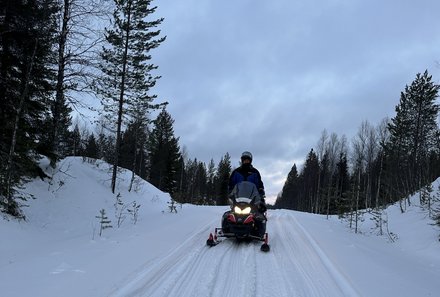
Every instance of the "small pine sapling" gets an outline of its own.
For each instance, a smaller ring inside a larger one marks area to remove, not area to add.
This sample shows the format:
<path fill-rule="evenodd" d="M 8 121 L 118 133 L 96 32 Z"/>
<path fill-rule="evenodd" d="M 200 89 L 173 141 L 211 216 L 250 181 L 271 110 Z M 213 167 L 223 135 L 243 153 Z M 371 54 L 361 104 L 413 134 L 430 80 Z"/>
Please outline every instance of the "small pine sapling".
<path fill-rule="evenodd" d="M 127 209 L 127 210 L 130 215 L 131 213 L 132 219 L 133 224 L 136 224 L 138 219 L 139 209 L 141 205 L 139 203 L 138 205 L 136 201 L 133 201 L 131 206 L 132 207 Z"/>
<path fill-rule="evenodd" d="M 116 197 L 116 201 L 114 205 L 115 207 L 115 215 L 117 219 L 117 227 L 119 228 L 122 224 L 126 217 L 125 215 L 125 211 L 127 207 L 123 202 L 121 198 L 121 194 L 119 192 Z"/>
<path fill-rule="evenodd" d="M 100 226 L 100 230 L 99 234 L 100 238 L 102 235 L 102 231 L 105 229 L 109 228 L 113 228 L 111 224 L 111 219 L 110 221 L 106 215 L 105 210 L 106 209 L 101 209 L 100 211 L 100 215 L 95 217 L 98 219 L 99 219 Z"/>

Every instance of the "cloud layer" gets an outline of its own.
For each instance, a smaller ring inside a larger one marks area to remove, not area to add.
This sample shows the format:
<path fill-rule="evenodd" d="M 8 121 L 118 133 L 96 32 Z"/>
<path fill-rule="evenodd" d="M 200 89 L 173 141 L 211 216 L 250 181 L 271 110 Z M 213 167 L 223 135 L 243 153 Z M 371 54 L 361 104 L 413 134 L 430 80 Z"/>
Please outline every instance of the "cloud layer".
<path fill-rule="evenodd" d="M 158 0 L 153 3 L 158 6 L 156 17 L 165 17 L 161 30 L 168 38 L 153 54 L 154 61 L 159 67 L 158 72 L 162 77 L 154 90 L 161 100 L 170 101 L 169 110 L 175 120 L 175 132 L 192 157 L 207 162 L 213 157 L 216 162 L 228 151 L 235 167 L 242 151 L 249 150 L 254 154 L 254 164 L 262 172 L 268 195 L 274 197 L 281 189 L 287 174 L 294 162 L 300 163 L 316 143 L 323 129 L 351 137 L 364 119 L 376 124 L 386 116 L 392 117 L 400 95 L 406 84 L 410 84 L 417 73 L 428 69 L 436 81 L 440 81 L 440 70 L 436 63 L 440 58 L 440 1 L 432 0 L 411 1 L 405 0 L 380 1 L 304 0 L 255 1 L 247 0 L 234 1 Z"/>

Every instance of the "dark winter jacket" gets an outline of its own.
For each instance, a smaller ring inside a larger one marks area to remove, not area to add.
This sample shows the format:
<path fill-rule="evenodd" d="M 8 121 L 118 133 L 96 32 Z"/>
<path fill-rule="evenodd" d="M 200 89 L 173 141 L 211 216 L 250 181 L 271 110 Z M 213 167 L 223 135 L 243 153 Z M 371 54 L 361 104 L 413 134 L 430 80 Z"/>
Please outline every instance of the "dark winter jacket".
<path fill-rule="evenodd" d="M 242 164 L 241 166 L 235 169 L 232 173 L 230 177 L 229 184 L 229 191 L 233 191 L 232 190 L 236 184 L 243 181 L 247 181 L 251 182 L 255 184 L 260 194 L 260 195 L 264 196 L 265 194 L 264 189 L 264 185 L 261 178 L 259 171 L 250 164 Z"/>

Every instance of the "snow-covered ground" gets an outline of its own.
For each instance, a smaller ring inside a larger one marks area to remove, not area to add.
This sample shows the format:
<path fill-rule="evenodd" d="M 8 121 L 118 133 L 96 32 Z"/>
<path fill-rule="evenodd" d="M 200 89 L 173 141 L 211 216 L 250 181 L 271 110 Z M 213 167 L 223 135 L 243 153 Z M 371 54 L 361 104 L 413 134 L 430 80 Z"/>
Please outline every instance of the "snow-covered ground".
<path fill-rule="evenodd" d="M 137 182 L 133 191 L 127 191 L 131 175 L 125 170 L 119 176 L 118 192 L 124 204 L 130 206 L 133 201 L 140 205 L 138 222 L 134 225 L 129 214 L 118 229 L 115 213 L 116 196 L 109 191 L 110 174 L 109 166 L 101 161 L 94 163 L 83 162 L 81 158 L 66 158 L 54 172 L 53 182 L 37 180 L 28 183 L 25 190 L 36 198 L 28 201 L 29 207 L 24 209 L 27 219 L 24 223 L 0 218 L 0 296 L 10 297 L 109 296 L 115 297 L 136 296 L 278 296 L 375 296 L 440 296 L 440 244 L 438 240 L 439 228 L 432 225 L 425 211 L 417 206 L 417 197 L 412 198 L 414 204 L 402 215 L 398 206 L 388 207 L 389 229 L 398 239 L 393 243 L 384 236 L 376 236 L 372 220 L 366 219 L 361 225 L 362 234 L 355 234 L 347 228 L 347 223 L 334 218 L 284 210 L 271 210 L 268 214 L 268 229 L 271 248 L 269 253 L 260 252 L 260 243 L 238 243 L 227 240 L 212 248 L 205 246 L 209 233 L 219 224 L 221 215 L 228 207 L 197 206 L 187 205 L 177 208 L 177 214 L 168 212 L 169 195 L 142 181 Z M 98 217 L 100 209 L 105 209 L 113 227 L 105 230 L 100 238 Z M 44 170 L 52 175 L 51 169 L 43 162 Z"/>

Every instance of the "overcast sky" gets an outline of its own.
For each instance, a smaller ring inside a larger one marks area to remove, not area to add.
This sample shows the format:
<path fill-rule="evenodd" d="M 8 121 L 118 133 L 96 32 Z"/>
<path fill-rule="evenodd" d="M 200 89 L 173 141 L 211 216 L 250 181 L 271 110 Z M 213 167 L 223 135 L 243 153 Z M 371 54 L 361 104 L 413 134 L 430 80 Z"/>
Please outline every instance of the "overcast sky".
<path fill-rule="evenodd" d="M 428 70 L 436 83 L 440 82 L 440 68 L 437 64 L 440 59 L 440 0 L 276 0 L 272 1 L 250 0 L 157 0 L 152 3 L 158 6 L 155 16 L 166 18 L 160 27 L 167 39 L 152 55 L 161 77 L 154 89 L 160 100 L 170 101 L 168 109 L 175 121 L 174 126 L 176 136 L 180 137 L 180 145 L 186 147 L 190 157 L 208 163 L 212 157 L 216 164 L 227 151 L 231 155 L 233 167 L 237 166 L 242 151 L 249 150 L 254 154 L 254 166 L 260 170 L 269 197 L 275 197 L 281 190 L 287 175 L 294 162 L 300 167 L 311 147 L 315 148 L 323 129 L 351 138 L 357 131 L 362 121 L 366 120 L 375 125 L 385 117 L 394 117 L 394 109 L 405 86 L 413 81 L 417 73 Z"/>

